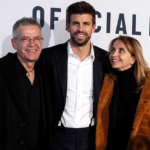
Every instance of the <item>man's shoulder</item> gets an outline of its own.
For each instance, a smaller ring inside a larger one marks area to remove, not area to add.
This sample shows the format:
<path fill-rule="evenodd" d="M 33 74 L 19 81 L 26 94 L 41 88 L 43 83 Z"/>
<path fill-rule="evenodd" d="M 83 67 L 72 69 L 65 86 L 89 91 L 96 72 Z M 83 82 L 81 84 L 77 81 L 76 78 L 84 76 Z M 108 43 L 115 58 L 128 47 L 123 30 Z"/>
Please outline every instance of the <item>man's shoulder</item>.
<path fill-rule="evenodd" d="M 107 51 L 97 46 L 93 45 L 94 51 L 99 51 L 103 53 L 109 53 Z"/>
<path fill-rule="evenodd" d="M 0 59 L 0 65 L 8 64 L 12 62 L 10 61 L 12 61 L 15 54 L 13 53 L 8 53 L 7 55 L 1 58 Z"/>
<path fill-rule="evenodd" d="M 3 78 L 4 77 L 7 75 L 5 74 L 10 75 L 10 71 L 9 73 L 10 69 L 12 69 L 10 70 L 14 69 L 14 55 L 16 55 L 12 53 L 8 53 L 7 55 L 1 58 L 0 59 L 0 74 L 3 74 Z"/>
<path fill-rule="evenodd" d="M 59 51 L 65 49 L 67 50 L 67 42 L 63 43 L 60 44 L 56 45 L 55 45 L 51 47 L 45 48 L 42 50 L 42 53 L 51 53 Z"/>
<path fill-rule="evenodd" d="M 101 48 L 94 45 L 93 46 L 95 55 L 98 59 L 99 56 L 101 59 L 101 60 L 105 60 L 108 56 L 108 52 L 105 50 Z"/>

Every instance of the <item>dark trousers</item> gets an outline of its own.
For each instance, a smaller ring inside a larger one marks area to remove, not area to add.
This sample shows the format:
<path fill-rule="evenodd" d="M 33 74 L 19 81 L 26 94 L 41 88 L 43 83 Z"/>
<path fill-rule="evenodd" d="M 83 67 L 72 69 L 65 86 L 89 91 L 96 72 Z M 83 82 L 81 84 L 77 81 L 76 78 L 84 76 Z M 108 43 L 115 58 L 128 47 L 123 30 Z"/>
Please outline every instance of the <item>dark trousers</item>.
<path fill-rule="evenodd" d="M 95 150 L 95 126 L 91 127 L 83 128 L 73 128 L 55 127 L 55 129 L 53 130 L 52 143 L 52 150 Z"/>

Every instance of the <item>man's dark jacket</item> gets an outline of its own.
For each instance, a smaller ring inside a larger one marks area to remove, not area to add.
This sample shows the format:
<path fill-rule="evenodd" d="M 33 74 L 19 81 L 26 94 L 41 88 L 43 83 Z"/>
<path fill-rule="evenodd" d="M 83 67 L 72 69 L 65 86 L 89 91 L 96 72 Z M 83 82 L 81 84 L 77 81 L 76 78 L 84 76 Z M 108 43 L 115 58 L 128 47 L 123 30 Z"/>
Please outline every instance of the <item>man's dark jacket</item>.
<path fill-rule="evenodd" d="M 53 110 L 54 118 L 53 116 L 54 121 L 53 122 L 55 126 L 57 126 L 59 122 L 63 112 L 65 105 L 66 101 L 67 83 L 67 63 L 68 59 L 67 46 L 67 41 L 66 43 L 54 46 L 54 47 L 43 49 L 39 61 L 43 66 L 45 66 L 49 76 L 50 81 L 50 85 L 52 85 L 52 102 Z M 102 84 L 104 75 L 103 71 L 104 69 L 104 65 L 106 58 L 107 52 L 95 46 L 94 45 L 94 49 L 95 59 L 93 63 L 93 70 L 94 86 L 93 84 L 94 90 L 94 106 L 93 104 L 94 111 L 94 115 L 96 118 L 97 106 L 99 97 Z"/>
<path fill-rule="evenodd" d="M 0 150 L 26 150 L 25 147 L 25 139 L 29 118 L 28 114 L 24 106 L 25 98 L 25 93 L 24 86 L 21 79 L 22 73 L 19 64 L 14 58 L 14 54 L 9 53 L 4 57 L 0 59 Z M 40 77 L 40 85 L 41 107 L 41 114 L 39 120 L 40 124 L 38 144 L 38 149 L 42 149 L 43 150 L 47 148 L 45 147 L 49 147 L 50 142 L 51 130 L 50 132 L 51 124 L 51 107 L 50 109 L 51 104 L 50 103 L 49 84 L 47 84 L 47 78 L 45 70 L 44 70 L 39 66 L 41 76 Z"/>

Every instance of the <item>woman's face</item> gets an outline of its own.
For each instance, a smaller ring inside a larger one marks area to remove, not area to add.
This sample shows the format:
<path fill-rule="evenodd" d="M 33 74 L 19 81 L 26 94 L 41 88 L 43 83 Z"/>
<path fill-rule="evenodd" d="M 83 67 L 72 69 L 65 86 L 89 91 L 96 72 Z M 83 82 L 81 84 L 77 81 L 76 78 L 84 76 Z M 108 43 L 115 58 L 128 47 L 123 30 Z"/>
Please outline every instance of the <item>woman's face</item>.
<path fill-rule="evenodd" d="M 135 57 L 133 55 L 132 57 L 126 46 L 121 40 L 116 40 L 113 44 L 113 45 L 110 51 L 110 55 L 109 57 L 111 64 L 112 68 L 117 69 L 119 71 L 123 71 L 129 68 L 133 65 L 135 61 Z"/>

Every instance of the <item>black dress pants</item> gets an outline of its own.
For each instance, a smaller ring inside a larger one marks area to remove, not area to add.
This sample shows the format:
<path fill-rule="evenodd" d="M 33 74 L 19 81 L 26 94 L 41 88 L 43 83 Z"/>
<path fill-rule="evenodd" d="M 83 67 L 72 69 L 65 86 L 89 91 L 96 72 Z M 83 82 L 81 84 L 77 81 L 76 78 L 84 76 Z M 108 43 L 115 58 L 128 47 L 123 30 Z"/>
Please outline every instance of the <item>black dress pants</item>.
<path fill-rule="evenodd" d="M 55 127 L 53 131 L 52 142 L 52 150 L 95 150 L 95 126 L 91 126 L 93 127 L 81 128 L 71 128 L 59 127 Z"/>

